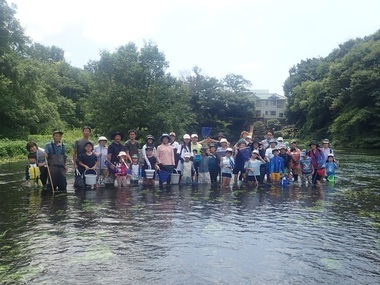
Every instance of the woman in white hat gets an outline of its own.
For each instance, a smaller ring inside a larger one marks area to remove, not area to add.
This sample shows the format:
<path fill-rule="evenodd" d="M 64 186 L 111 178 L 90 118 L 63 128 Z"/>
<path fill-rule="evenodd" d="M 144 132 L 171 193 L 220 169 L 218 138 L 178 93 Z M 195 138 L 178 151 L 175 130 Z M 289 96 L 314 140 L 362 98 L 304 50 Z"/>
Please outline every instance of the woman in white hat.
<path fill-rule="evenodd" d="M 107 167 L 105 163 L 107 158 L 108 148 L 107 143 L 108 139 L 104 136 L 100 136 L 98 139 L 98 143 L 94 148 L 94 154 L 97 156 L 98 162 L 97 166 L 96 171 L 98 175 L 97 177 L 97 181 L 98 185 L 104 185 L 105 181 L 104 180 L 107 175 Z"/>

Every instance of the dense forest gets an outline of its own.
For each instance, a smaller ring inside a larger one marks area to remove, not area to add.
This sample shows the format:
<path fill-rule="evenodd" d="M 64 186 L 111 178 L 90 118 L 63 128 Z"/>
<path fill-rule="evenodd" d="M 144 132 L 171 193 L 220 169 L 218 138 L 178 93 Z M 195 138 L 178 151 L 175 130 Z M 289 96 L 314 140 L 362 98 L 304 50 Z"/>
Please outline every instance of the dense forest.
<path fill-rule="evenodd" d="M 352 147 L 367 148 L 380 148 L 380 29 L 377 32 L 364 38 L 352 39 L 340 45 L 324 58 L 316 58 L 304 60 L 290 69 L 289 75 L 284 84 L 284 92 L 288 99 L 288 105 L 286 116 L 289 123 L 297 125 L 299 137 L 312 137 L 317 138 L 330 137 L 338 144 Z"/>
<path fill-rule="evenodd" d="M 102 50 L 99 61 L 91 61 L 83 68 L 72 67 L 64 58 L 64 50 L 55 46 L 47 46 L 34 42 L 25 35 L 20 23 L 15 17 L 15 9 L 9 6 L 5 0 L 0 0 L 0 119 L 1 123 L 0 138 L 25 139 L 32 134 L 47 134 L 56 128 L 66 130 L 88 125 L 96 128 L 96 133 L 108 135 L 115 130 L 125 131 L 132 128 L 137 129 L 142 136 L 149 132 L 155 135 L 173 130 L 181 134 L 185 132 L 200 132 L 201 126 L 207 126 L 236 138 L 253 123 L 254 100 L 247 91 L 252 84 L 241 75 L 229 74 L 221 79 L 204 75 L 200 67 L 196 67 L 188 74 L 178 78 L 167 72 L 169 64 L 155 43 L 147 41 L 141 49 L 131 41 L 113 51 Z M 374 34 L 365 38 L 347 41 L 324 58 L 307 59 L 292 67 L 284 84 L 284 93 L 289 99 L 286 115 L 289 125 L 294 125 L 298 131 L 295 136 L 306 139 L 328 137 L 338 143 L 363 147 L 380 147 L 380 99 L 380 30 Z"/>

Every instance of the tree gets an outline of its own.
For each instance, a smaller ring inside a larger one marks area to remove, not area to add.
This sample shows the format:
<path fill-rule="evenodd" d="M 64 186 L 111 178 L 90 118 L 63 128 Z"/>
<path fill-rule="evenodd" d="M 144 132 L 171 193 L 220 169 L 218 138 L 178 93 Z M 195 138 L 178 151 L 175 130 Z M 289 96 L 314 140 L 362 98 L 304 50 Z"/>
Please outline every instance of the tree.
<path fill-rule="evenodd" d="M 239 93 L 243 93 L 249 91 L 249 89 L 248 88 L 252 86 L 252 83 L 248 80 L 247 80 L 241 75 L 231 73 L 227 75 L 222 79 L 222 83 L 226 91 L 231 92 L 238 94 Z"/>

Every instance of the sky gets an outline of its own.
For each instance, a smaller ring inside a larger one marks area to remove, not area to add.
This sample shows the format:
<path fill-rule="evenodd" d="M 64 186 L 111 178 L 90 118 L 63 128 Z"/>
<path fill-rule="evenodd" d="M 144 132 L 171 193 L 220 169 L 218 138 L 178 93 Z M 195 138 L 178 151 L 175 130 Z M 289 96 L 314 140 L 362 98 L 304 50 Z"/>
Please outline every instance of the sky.
<path fill-rule="evenodd" d="M 66 60 L 72 65 L 81 68 L 91 60 L 99 60 L 100 51 L 105 50 L 112 52 L 131 41 L 142 47 L 145 41 L 153 41 L 165 55 L 170 67 L 166 71 L 177 77 L 189 74 L 194 66 L 200 67 L 204 75 L 221 79 L 228 74 L 232 73 L 241 75 L 252 82 L 252 89 L 266 89 L 274 93 L 283 94 L 283 84 L 291 67 L 308 58 L 327 56 L 331 51 L 349 39 L 370 35 L 380 28 L 380 1 L 376 0 L 214 0 L 102 0 L 7 0 L 8 4 L 17 4 L 16 16 L 25 30 L 25 34 L 35 42 L 50 46 L 54 45 L 64 49 Z"/>

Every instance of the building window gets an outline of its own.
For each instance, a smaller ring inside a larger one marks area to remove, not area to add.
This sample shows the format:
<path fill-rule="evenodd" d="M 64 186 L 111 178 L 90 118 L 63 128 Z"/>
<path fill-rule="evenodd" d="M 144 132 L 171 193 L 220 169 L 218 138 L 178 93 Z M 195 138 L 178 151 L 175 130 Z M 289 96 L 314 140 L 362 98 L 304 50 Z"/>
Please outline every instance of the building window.
<path fill-rule="evenodd" d="M 262 102 L 260 101 L 256 101 L 256 107 L 261 107 L 262 106 Z"/>
<path fill-rule="evenodd" d="M 279 117 L 282 118 L 284 117 L 284 114 L 283 113 L 279 113 Z"/>
<path fill-rule="evenodd" d="M 268 111 L 265 111 L 265 115 L 267 116 L 268 115 Z"/>
<path fill-rule="evenodd" d="M 284 108 L 285 104 L 284 105 L 285 101 L 277 101 L 277 108 Z"/>
<path fill-rule="evenodd" d="M 275 100 L 274 100 L 270 101 L 270 102 L 272 106 L 276 106 L 277 105 L 277 101 Z"/>
<path fill-rule="evenodd" d="M 270 115 L 272 116 L 276 116 L 276 111 L 270 111 Z"/>

